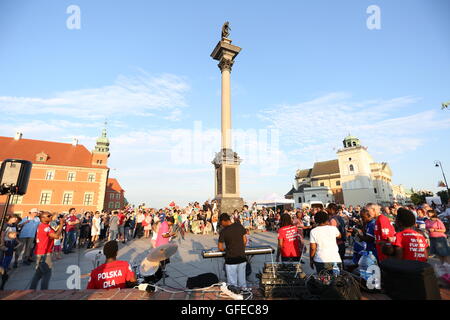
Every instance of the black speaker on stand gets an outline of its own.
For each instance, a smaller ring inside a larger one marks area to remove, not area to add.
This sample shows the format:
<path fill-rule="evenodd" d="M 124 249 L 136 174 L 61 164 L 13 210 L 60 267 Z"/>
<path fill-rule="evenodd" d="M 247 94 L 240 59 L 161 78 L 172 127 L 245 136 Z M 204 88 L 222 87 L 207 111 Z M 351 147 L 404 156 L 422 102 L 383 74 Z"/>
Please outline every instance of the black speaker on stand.
<path fill-rule="evenodd" d="M 4 221 L 6 216 L 10 201 L 11 195 L 23 195 L 26 193 L 31 172 L 32 167 L 32 163 L 30 161 L 13 159 L 7 159 L 2 162 L 0 169 L 0 195 L 7 195 L 7 199 L 4 208 L 1 218 L 0 223 L 0 234 L 3 229 Z"/>

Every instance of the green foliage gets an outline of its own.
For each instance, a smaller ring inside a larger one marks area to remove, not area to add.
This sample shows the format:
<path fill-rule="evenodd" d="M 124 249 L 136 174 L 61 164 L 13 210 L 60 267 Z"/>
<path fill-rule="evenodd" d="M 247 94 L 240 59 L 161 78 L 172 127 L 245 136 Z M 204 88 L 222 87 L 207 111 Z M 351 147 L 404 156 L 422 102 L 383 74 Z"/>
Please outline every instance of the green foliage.
<path fill-rule="evenodd" d="M 449 199 L 448 191 L 447 190 L 443 190 L 441 191 L 440 191 L 436 194 L 440 197 L 443 204 L 447 204 Z"/>
<path fill-rule="evenodd" d="M 426 203 L 426 197 L 433 196 L 433 193 L 429 191 L 419 191 L 412 194 L 411 194 L 410 198 L 414 205 L 418 205 Z"/>

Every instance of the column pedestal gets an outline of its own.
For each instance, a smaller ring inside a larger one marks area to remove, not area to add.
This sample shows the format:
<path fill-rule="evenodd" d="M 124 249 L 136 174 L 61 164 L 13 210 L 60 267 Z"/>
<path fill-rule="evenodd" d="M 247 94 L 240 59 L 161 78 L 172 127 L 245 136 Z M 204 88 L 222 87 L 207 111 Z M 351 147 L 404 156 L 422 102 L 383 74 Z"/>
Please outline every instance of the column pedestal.
<path fill-rule="evenodd" d="M 239 165 L 241 160 L 237 154 L 230 149 L 222 149 L 216 156 L 212 162 L 215 167 L 215 191 L 218 208 L 221 213 L 227 213 L 231 215 L 235 209 L 240 211 L 244 204 L 244 200 L 240 197 L 239 178 Z"/>

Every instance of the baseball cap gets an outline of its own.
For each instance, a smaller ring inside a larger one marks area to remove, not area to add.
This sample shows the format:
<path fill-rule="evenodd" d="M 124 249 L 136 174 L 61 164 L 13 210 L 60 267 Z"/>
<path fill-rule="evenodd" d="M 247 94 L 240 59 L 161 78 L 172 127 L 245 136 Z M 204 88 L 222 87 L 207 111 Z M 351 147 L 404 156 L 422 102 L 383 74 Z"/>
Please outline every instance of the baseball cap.
<path fill-rule="evenodd" d="M 30 211 L 30 213 L 39 213 L 39 210 L 36 208 L 32 208 Z"/>

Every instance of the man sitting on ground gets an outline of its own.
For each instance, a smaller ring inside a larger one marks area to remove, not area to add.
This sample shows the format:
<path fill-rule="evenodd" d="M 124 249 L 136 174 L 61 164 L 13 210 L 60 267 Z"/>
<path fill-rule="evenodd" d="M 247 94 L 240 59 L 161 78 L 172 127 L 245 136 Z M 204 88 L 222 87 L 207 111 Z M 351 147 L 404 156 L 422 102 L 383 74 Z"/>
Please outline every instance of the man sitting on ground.
<path fill-rule="evenodd" d="M 105 244 L 103 251 L 106 258 L 106 263 L 101 265 L 92 271 L 88 282 L 87 289 L 102 289 L 125 288 L 130 288 L 135 286 L 137 282 L 136 277 L 129 263 L 125 261 L 116 260 L 118 251 L 118 241 L 112 240 Z"/>

